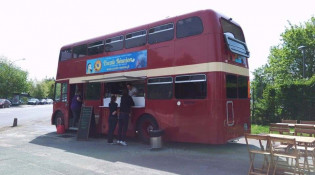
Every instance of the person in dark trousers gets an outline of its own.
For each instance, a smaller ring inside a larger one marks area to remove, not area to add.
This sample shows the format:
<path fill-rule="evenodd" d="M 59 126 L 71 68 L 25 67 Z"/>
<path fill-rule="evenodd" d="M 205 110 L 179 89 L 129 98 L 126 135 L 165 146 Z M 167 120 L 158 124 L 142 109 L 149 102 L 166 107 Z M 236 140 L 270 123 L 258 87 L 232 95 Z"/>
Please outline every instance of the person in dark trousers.
<path fill-rule="evenodd" d="M 71 107 L 72 114 L 73 118 L 73 121 L 72 126 L 74 127 L 76 126 L 76 122 L 77 122 L 80 116 L 81 109 L 82 103 L 81 93 L 80 92 L 76 92 L 74 97 L 72 98 Z"/>
<path fill-rule="evenodd" d="M 133 100 L 131 96 L 128 93 L 127 89 L 124 89 L 123 94 L 123 95 L 121 98 L 120 108 L 119 121 L 119 126 L 118 135 L 119 133 L 118 143 L 119 143 L 124 146 L 127 146 L 127 144 L 125 140 L 126 136 L 126 134 L 128 127 L 129 118 L 131 110 L 131 106 L 133 106 L 135 105 Z"/>
<path fill-rule="evenodd" d="M 109 144 L 113 144 L 113 137 L 114 133 L 117 123 L 118 117 L 117 112 L 118 114 L 117 108 L 118 110 L 118 104 L 116 102 L 116 96 L 114 95 L 112 96 L 111 97 L 111 102 L 109 104 L 109 110 L 110 110 L 109 114 L 108 123 L 109 127 L 108 134 L 108 140 L 107 140 Z"/>

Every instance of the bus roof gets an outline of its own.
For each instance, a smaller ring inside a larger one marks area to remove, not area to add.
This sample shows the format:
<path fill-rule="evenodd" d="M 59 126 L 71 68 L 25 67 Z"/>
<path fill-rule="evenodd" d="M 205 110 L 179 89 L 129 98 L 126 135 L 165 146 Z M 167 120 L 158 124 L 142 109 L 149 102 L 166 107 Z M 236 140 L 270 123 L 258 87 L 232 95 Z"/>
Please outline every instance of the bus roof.
<path fill-rule="evenodd" d="M 103 40 L 113 37 L 121 35 L 125 35 L 132 32 L 139 30 L 147 29 L 152 27 L 167 23 L 168 22 L 174 22 L 179 18 L 184 18 L 190 16 L 197 15 L 195 16 L 200 16 L 208 14 L 209 15 L 216 19 L 220 19 L 221 17 L 226 19 L 230 19 L 229 18 L 210 9 L 206 9 L 208 10 L 202 10 L 185 14 L 173 17 L 168 18 L 158 21 L 143 25 L 132 28 L 117 32 L 101 36 L 85 40 L 77 42 L 70 44 L 64 45 L 61 49 L 61 50 L 64 49 L 80 45 L 85 44 L 91 43 L 96 41 Z M 238 24 L 233 21 L 233 24 L 239 26 Z M 220 30 L 222 29 L 218 29 L 216 30 Z"/>

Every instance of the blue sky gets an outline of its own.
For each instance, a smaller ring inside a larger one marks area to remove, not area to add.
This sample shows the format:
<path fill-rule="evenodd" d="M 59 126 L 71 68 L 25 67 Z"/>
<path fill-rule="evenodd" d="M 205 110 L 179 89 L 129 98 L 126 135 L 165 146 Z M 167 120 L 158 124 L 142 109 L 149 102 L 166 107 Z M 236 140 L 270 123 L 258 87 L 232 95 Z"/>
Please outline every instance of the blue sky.
<path fill-rule="evenodd" d="M 223 1 L 205 0 L 184 1 L 182 0 L 161 0 L 157 1 L 135 0 L 131 1 L 117 0 L 113 1 L 95 0 L 56 0 L 52 1 L 36 0 L 23 1 L 23 0 L 0 1 L 0 55 L 8 57 L 12 61 L 18 66 L 29 72 L 30 78 L 40 80 L 46 77 L 55 77 L 56 74 L 59 50 L 63 45 L 107 34 L 171 17 L 199 10 L 208 9 L 212 9 L 232 18 L 242 26 L 251 56 L 249 60 L 250 72 L 259 67 L 267 63 L 267 59 L 270 47 L 280 44 L 280 35 L 285 29 L 289 21 L 293 24 L 297 24 L 305 22 L 315 15 L 315 0 L 278 0 L 274 1 L 270 0 L 259 1 L 249 0 L 227 0 Z M 19 60 L 23 58 L 27 58 L 24 60 Z"/>

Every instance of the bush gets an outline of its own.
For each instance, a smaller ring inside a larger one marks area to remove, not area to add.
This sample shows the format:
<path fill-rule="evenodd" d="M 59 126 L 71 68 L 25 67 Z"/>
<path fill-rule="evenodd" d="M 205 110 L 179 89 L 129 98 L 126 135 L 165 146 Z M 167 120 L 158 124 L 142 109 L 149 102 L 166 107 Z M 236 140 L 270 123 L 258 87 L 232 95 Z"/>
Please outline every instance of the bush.
<path fill-rule="evenodd" d="M 300 120 L 314 120 L 315 108 L 315 75 L 311 79 L 307 80 L 302 79 L 294 82 L 285 83 L 278 86 L 268 86 L 264 89 L 263 94 L 263 98 L 255 101 L 255 107 L 252 118 L 253 123 L 265 125 L 271 123 L 275 122 L 279 122 L 283 119 Z"/>

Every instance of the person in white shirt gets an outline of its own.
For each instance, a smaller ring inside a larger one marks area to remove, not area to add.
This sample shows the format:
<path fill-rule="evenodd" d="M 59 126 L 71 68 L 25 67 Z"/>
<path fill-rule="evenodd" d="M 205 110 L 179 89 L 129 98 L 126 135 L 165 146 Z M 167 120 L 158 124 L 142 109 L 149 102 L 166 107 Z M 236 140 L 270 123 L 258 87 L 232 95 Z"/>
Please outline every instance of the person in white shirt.
<path fill-rule="evenodd" d="M 132 97 L 135 97 L 137 93 L 137 89 L 130 83 L 127 83 L 128 94 Z"/>

